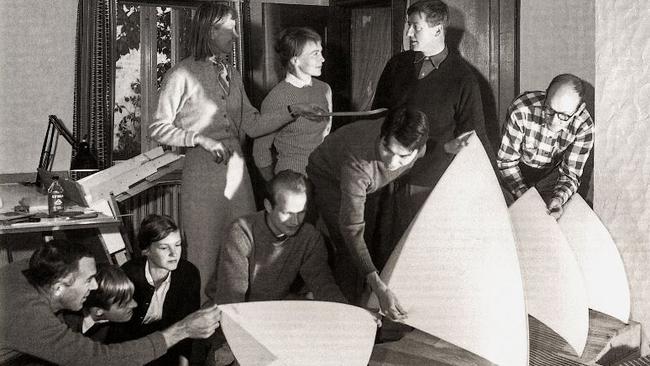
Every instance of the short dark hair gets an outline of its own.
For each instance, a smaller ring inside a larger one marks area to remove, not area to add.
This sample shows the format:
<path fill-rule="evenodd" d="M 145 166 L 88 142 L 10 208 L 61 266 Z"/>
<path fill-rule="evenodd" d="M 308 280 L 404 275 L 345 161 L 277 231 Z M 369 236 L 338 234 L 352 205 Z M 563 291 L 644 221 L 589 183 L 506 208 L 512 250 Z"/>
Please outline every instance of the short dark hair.
<path fill-rule="evenodd" d="M 99 267 L 95 277 L 98 287 L 90 292 L 84 303 L 84 308 L 97 307 L 108 311 L 114 303 L 122 306 L 126 304 L 133 298 L 134 290 L 134 285 L 122 269 L 116 266 L 108 264 L 104 264 Z"/>
<path fill-rule="evenodd" d="M 279 38 L 275 46 L 275 50 L 279 57 L 281 64 L 285 70 L 290 70 L 291 65 L 290 60 L 294 57 L 299 56 L 308 42 L 320 43 L 321 39 L 320 35 L 312 29 L 307 27 L 290 27 L 285 29 L 280 33 Z"/>
<path fill-rule="evenodd" d="M 91 252 L 83 245 L 79 243 L 73 243 L 66 240 L 56 239 L 45 243 L 33 253 L 29 261 L 29 267 L 23 272 L 30 283 L 35 287 L 44 288 L 53 284 L 59 280 L 74 272 L 79 270 L 79 261 L 83 258 L 93 258 Z"/>
<path fill-rule="evenodd" d="M 444 29 L 446 29 L 449 24 L 449 13 L 448 6 L 443 1 L 437 0 L 424 0 L 413 3 L 407 10 L 407 15 L 409 16 L 413 14 L 419 13 L 423 14 L 427 23 L 432 27 L 442 23 Z"/>
<path fill-rule="evenodd" d="M 150 214 L 144 218 L 140 226 L 140 229 L 138 235 L 138 241 L 140 250 L 148 249 L 152 243 L 166 238 L 170 233 L 178 230 L 178 227 L 172 218 L 166 215 Z"/>
<path fill-rule="evenodd" d="M 276 205 L 278 196 L 282 190 L 298 193 L 304 193 L 308 195 L 310 186 L 308 179 L 302 174 L 288 169 L 278 172 L 268 184 L 267 190 L 268 192 L 268 198 L 272 206 Z"/>
<path fill-rule="evenodd" d="M 426 115 L 422 112 L 413 108 L 400 107 L 389 112 L 382 124 L 380 136 L 386 140 L 392 136 L 403 146 L 411 150 L 420 149 L 425 145 L 429 135 L 429 127 Z"/>
<path fill-rule="evenodd" d="M 566 73 L 555 76 L 550 83 L 546 91 L 547 95 L 553 87 L 558 87 L 566 85 L 571 86 L 575 92 L 579 95 L 581 101 L 583 100 L 585 92 L 585 87 L 584 83 L 582 79 L 570 73 Z"/>
<path fill-rule="evenodd" d="M 211 28 L 215 20 L 219 21 L 229 14 L 235 20 L 237 16 L 235 9 L 225 3 L 213 2 L 201 4 L 197 9 L 191 23 L 189 35 L 190 52 L 195 58 L 195 60 L 200 60 L 212 56 L 212 52 L 209 46 Z"/>

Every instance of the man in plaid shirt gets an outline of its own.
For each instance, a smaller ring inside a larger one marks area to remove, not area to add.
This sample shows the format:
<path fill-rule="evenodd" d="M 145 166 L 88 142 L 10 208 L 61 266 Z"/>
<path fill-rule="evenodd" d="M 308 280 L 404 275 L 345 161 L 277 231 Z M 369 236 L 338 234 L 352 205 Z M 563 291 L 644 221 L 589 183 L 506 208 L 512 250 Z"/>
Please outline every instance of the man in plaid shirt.
<path fill-rule="evenodd" d="M 546 91 L 525 92 L 514 100 L 508 110 L 504 132 L 497 158 L 497 165 L 508 190 L 517 200 L 530 186 L 535 186 L 547 203 L 549 214 L 558 219 L 563 211 L 562 207 L 576 191 L 579 185 L 584 166 L 593 147 L 594 135 L 594 123 L 583 100 L 585 89 L 581 79 L 571 74 L 560 74 L 552 80 Z"/>

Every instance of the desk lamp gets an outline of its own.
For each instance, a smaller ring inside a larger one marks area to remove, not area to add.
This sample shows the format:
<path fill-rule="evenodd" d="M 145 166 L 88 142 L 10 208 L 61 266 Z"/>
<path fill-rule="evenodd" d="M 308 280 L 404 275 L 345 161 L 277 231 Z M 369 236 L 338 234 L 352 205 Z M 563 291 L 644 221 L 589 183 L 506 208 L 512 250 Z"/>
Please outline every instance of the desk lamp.
<path fill-rule="evenodd" d="M 45 170 L 51 171 L 58 142 L 58 136 L 61 135 L 72 147 L 76 154 L 72 160 L 70 170 L 74 173 L 81 173 L 85 176 L 98 171 L 98 164 L 97 159 L 90 149 L 88 142 L 84 138 L 80 143 L 72 134 L 58 117 L 54 115 L 49 115 L 47 132 L 44 139 L 38 167 Z"/>

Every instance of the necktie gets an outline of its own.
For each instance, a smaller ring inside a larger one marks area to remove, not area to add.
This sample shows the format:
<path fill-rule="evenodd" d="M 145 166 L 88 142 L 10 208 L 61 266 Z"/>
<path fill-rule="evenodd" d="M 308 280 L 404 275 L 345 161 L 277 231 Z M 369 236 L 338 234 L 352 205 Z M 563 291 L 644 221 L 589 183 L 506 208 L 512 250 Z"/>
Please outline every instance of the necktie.
<path fill-rule="evenodd" d="M 223 62 L 219 62 L 215 65 L 217 66 L 218 74 L 218 81 L 220 85 L 226 94 L 228 94 L 229 90 L 228 70 L 224 63 Z"/>

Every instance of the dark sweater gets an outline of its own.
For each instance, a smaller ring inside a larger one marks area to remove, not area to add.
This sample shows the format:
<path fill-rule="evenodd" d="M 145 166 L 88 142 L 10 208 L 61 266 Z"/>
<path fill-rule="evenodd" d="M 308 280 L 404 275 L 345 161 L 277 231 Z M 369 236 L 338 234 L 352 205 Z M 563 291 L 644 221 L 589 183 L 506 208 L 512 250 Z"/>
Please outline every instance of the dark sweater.
<path fill-rule="evenodd" d="M 141 365 L 164 354 L 168 348 L 161 333 L 156 332 L 136 341 L 111 345 L 103 345 L 75 332 L 56 316 L 47 298 L 28 282 L 22 271 L 28 267 L 28 261 L 24 260 L 7 265 L 0 270 L 0 364 L 22 354 L 26 354 L 58 364 L 83 366 L 90 365 Z"/>
<path fill-rule="evenodd" d="M 373 103 L 373 108 L 385 107 L 391 109 L 402 105 L 406 105 L 420 110 L 426 114 L 430 128 L 429 137 L 425 156 L 417 161 L 405 177 L 411 185 L 434 187 L 454 157 L 444 151 L 444 144 L 466 132 L 474 129 L 490 156 L 494 156 L 485 132 L 485 123 L 479 86 L 471 68 L 457 53 L 450 51 L 446 59 L 441 63 L 439 68 L 434 70 L 422 79 L 417 78 L 421 63 L 414 63 L 418 52 L 406 51 L 394 56 L 387 64 L 379 81 Z"/>
<path fill-rule="evenodd" d="M 200 278 L 198 269 L 191 263 L 185 260 L 181 259 L 176 270 L 172 271 L 170 285 L 164 301 L 162 319 L 148 324 L 142 324 L 154 292 L 154 287 L 147 282 L 145 272 L 146 256 L 130 260 L 121 267 L 134 284 L 135 288 L 133 299 L 138 303 L 129 322 L 116 325 L 116 337 L 127 340 L 141 337 L 156 331 L 164 330 L 191 313 L 199 309 L 200 305 Z M 161 365 L 176 364 L 180 354 L 189 359 L 191 354 L 191 339 L 185 339 L 169 349 L 166 355 L 154 361 L 149 365 Z"/>
<path fill-rule="evenodd" d="M 103 343 L 109 343 L 109 336 L 111 325 L 114 323 L 106 322 L 96 323 L 84 333 L 82 332 L 84 317 L 83 311 L 78 311 L 74 312 L 68 311 L 64 311 L 60 314 L 64 321 L 72 330 L 85 336 L 95 341 Z"/>
<path fill-rule="evenodd" d="M 315 195 L 324 195 L 340 198 L 329 200 L 326 204 L 336 206 L 334 211 L 338 213 L 338 217 L 329 221 L 338 222 L 341 235 L 354 259 L 364 275 L 376 271 L 366 243 L 364 239 L 365 225 L 365 204 L 367 195 L 376 192 L 410 169 L 413 162 L 394 171 L 387 170 L 378 153 L 382 119 L 358 121 L 340 128 L 328 136 L 320 146 L 310 155 L 307 170 L 308 175 L 314 186 Z M 320 215 L 327 215 L 331 210 L 319 207 Z M 419 160 L 423 154 L 421 150 L 418 155 Z"/>

